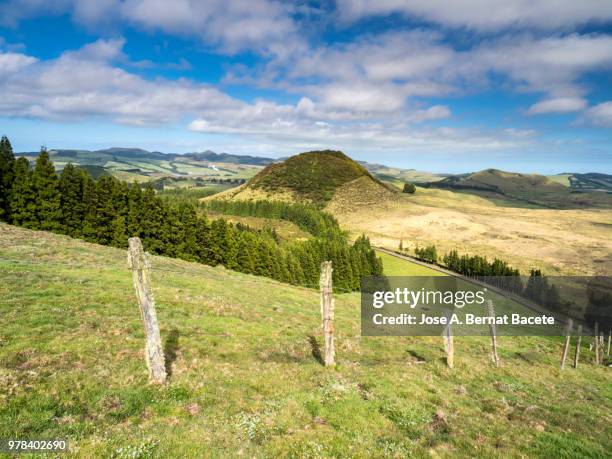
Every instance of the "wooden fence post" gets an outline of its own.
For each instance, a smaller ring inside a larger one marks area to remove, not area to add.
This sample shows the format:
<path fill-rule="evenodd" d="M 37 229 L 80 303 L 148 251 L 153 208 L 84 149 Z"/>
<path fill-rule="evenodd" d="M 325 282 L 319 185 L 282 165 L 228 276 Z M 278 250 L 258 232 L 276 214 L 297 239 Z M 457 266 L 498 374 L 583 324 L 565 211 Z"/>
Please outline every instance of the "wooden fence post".
<path fill-rule="evenodd" d="M 324 261 L 321 265 L 320 285 L 321 307 L 321 311 L 323 324 L 324 344 L 324 362 L 325 366 L 335 366 L 334 328 L 333 322 L 334 318 L 334 303 L 332 281 L 332 274 L 333 270 L 331 261 Z"/>
<path fill-rule="evenodd" d="M 452 369 L 454 366 L 454 343 L 452 330 L 450 322 L 445 327 L 443 331 L 444 340 L 445 348 L 447 355 L 447 366 Z M 452 311 L 447 311 L 446 316 L 449 321 L 452 316 Z"/>
<path fill-rule="evenodd" d="M 607 347 L 606 356 L 610 357 L 610 352 L 612 336 L 612 330 L 609 330 L 608 338 L 607 343 Z"/>
<path fill-rule="evenodd" d="M 578 326 L 577 334 L 577 338 L 575 350 L 574 361 L 574 368 L 577 368 L 579 359 L 580 347 L 581 343 L 582 325 Z"/>
<path fill-rule="evenodd" d="M 499 359 L 497 351 L 496 328 L 495 323 L 491 323 L 489 326 L 492 343 L 492 356 L 496 367 L 499 367 Z M 490 300 L 488 300 L 487 305 L 487 312 L 489 317 L 495 318 L 495 312 L 493 302 Z"/>
<path fill-rule="evenodd" d="M 564 369 L 565 362 L 568 354 L 570 344 L 571 336 L 571 331 L 573 327 L 573 320 L 570 318 L 567 323 L 566 328 L 566 335 L 565 340 L 562 357 L 561 360 L 560 369 Z"/>
<path fill-rule="evenodd" d="M 165 363 L 161 340 L 156 314 L 154 300 L 151 287 L 150 268 L 150 264 L 147 256 L 144 252 L 142 244 L 138 237 L 129 238 L 128 259 L 128 264 L 133 272 L 133 281 L 144 326 L 146 342 L 145 343 L 145 353 L 146 361 L 149 372 L 150 381 L 157 384 L 161 384 L 165 382 L 167 377 L 165 367 Z"/>
<path fill-rule="evenodd" d="M 595 365 L 599 365 L 600 361 L 599 350 L 599 331 L 598 322 L 595 322 L 594 329 L 594 340 L 595 360 Z"/>

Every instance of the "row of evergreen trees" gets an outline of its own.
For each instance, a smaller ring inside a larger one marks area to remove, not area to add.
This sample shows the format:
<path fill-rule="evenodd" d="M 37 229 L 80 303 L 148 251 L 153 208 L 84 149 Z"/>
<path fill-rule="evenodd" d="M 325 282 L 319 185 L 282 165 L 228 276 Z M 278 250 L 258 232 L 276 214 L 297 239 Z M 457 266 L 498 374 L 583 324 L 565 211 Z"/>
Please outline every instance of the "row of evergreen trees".
<path fill-rule="evenodd" d="M 146 250 L 152 253 L 213 265 L 221 264 L 230 269 L 273 278 L 288 283 L 313 287 L 318 286 L 320 262 L 331 259 L 334 266 L 334 287 L 339 291 L 359 289 L 361 276 L 382 274 L 382 265 L 365 235 L 351 245 L 338 227 L 334 228 L 325 215 L 319 218 L 331 227 L 312 231 L 317 236 L 309 240 L 280 246 L 270 232 L 254 230 L 244 226 L 235 226 L 223 219 L 210 220 L 205 213 L 198 213 L 196 207 L 187 201 L 175 204 L 157 197 L 153 189 L 128 184 L 109 176 L 104 176 L 94 181 L 86 171 L 68 163 L 58 176 L 46 150 L 42 149 L 32 169 L 27 158 L 15 159 L 9 140 L 3 136 L 0 145 L 0 220 L 31 229 L 53 231 L 96 243 L 124 248 L 129 237 L 136 236 L 140 237 Z M 310 221 L 313 216 L 302 216 L 303 221 Z M 305 208 L 302 213 L 310 215 L 310 210 Z"/>
<path fill-rule="evenodd" d="M 415 255 L 417 259 L 430 263 L 438 263 L 438 256 L 436 246 L 432 245 L 424 247 L 419 247 L 418 244 L 415 250 Z"/>
<path fill-rule="evenodd" d="M 456 250 L 453 250 L 442 257 L 444 265 L 449 269 L 455 272 L 468 276 L 520 276 L 519 270 L 512 267 L 506 262 L 496 258 L 491 262 L 485 257 L 477 255 L 459 255 Z"/>

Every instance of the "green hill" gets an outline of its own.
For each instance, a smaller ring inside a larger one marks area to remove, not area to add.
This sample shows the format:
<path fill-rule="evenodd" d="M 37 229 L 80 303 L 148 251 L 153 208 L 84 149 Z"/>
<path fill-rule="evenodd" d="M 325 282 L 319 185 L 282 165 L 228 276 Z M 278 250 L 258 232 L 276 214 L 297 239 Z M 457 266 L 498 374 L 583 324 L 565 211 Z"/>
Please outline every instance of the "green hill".
<path fill-rule="evenodd" d="M 487 169 L 474 173 L 449 176 L 439 181 L 420 183 L 421 187 L 448 189 L 456 191 L 468 192 L 495 198 L 497 196 L 513 201 L 518 201 L 532 206 L 558 208 L 598 207 L 612 207 L 612 196 L 591 188 L 583 190 L 591 192 L 576 193 L 574 187 L 568 187 L 559 177 L 555 178 L 534 174 L 526 174 L 507 172 L 494 169 Z"/>
<path fill-rule="evenodd" d="M 582 366 L 558 371 L 562 342 L 557 338 L 499 337 L 502 368 L 494 369 L 488 356 L 488 338 L 456 337 L 455 370 L 446 368 L 441 338 L 360 338 L 359 294 L 336 295 L 337 368 L 324 368 L 317 359 L 321 339 L 319 292 L 285 285 L 267 279 L 164 257 L 153 257 L 153 284 L 163 345 L 171 374 L 165 387 L 149 386 L 143 355 L 143 330 L 124 250 L 95 245 L 61 236 L 0 224 L 0 438 L 61 438 L 69 441 L 73 457 L 156 457 L 493 457 L 605 457 L 611 448 L 608 420 L 612 397 L 609 368 L 593 366 L 587 338 L 583 340 Z"/>
<path fill-rule="evenodd" d="M 364 167 L 353 160 L 340 151 L 324 150 L 307 152 L 293 156 L 280 163 L 271 164 L 267 166 L 248 182 L 245 186 L 231 196 L 240 199 L 255 197 L 286 200 L 311 203 L 321 207 L 325 206 L 333 197 L 345 187 L 352 183 L 361 182 L 371 189 L 390 195 L 395 192 L 370 174 Z"/>

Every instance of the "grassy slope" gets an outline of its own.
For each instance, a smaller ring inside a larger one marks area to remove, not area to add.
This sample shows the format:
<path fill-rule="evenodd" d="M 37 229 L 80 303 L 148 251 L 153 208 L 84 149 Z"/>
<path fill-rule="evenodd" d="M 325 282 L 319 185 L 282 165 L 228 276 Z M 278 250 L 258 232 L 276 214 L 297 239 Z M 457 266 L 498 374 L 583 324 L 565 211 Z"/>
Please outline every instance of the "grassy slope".
<path fill-rule="evenodd" d="M 417 264 L 408 262 L 408 261 L 398 258 L 382 252 L 377 252 L 377 255 L 383 260 L 384 272 L 386 276 L 442 276 L 443 274 L 439 272 Z"/>
<path fill-rule="evenodd" d="M 359 295 L 353 294 L 336 296 L 337 369 L 326 369 L 312 356 L 311 335 L 320 340 L 318 293 L 208 266 L 155 257 L 153 279 L 162 339 L 172 361 L 172 374 L 166 387 L 147 386 L 142 350 L 143 334 L 124 251 L 0 224 L 0 438 L 70 437 L 75 455 L 85 457 L 145 453 L 130 457 L 275 456 L 321 457 L 338 456 L 371 457 L 404 457 L 410 453 L 422 457 L 478 456 L 603 457 L 612 448 L 610 422 L 612 391 L 609 369 L 588 364 L 561 372 L 557 368 L 561 345 L 560 339 L 500 338 L 502 369 L 491 368 L 487 338 L 456 338 L 455 370 L 445 368 L 440 338 L 351 338 L 359 334 Z M 585 344 L 582 356 L 593 359 Z"/>

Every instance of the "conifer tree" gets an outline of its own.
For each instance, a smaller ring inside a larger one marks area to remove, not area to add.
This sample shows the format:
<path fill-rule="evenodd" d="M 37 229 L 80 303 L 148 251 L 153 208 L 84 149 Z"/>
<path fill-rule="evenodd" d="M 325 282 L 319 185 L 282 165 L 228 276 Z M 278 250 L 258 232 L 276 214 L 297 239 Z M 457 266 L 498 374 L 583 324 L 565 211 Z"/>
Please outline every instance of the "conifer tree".
<path fill-rule="evenodd" d="M 197 221 L 197 215 L 194 206 L 188 203 L 181 203 L 179 207 L 179 212 L 178 216 L 181 226 L 181 238 L 177 252 L 177 256 L 183 259 L 195 262 L 198 251 L 197 242 L 197 232 L 198 228 Z"/>
<path fill-rule="evenodd" d="M 0 140 L 0 220 L 10 221 L 10 198 L 9 196 L 14 177 L 13 171 L 14 167 L 15 159 L 10 141 L 5 135 Z"/>
<path fill-rule="evenodd" d="M 256 245 L 256 238 L 252 232 L 248 231 L 243 231 L 239 233 L 238 241 L 237 262 L 239 271 L 249 274 L 255 273 L 255 260 L 254 249 Z"/>
<path fill-rule="evenodd" d="M 35 194 L 32 178 L 32 173 L 28 159 L 24 157 L 21 157 L 15 161 L 13 168 L 13 177 L 14 177 L 9 195 L 9 205 L 12 224 L 23 226 L 27 228 L 36 228 L 38 221 L 36 215 L 36 192 Z"/>
<path fill-rule="evenodd" d="M 85 217 L 86 209 L 83 193 L 84 193 L 85 181 L 90 180 L 87 173 L 81 169 L 75 167 L 69 162 L 64 168 L 60 176 L 59 183 L 59 190 L 61 195 L 62 231 L 67 234 L 73 237 L 81 237 L 82 233 L 83 221 Z"/>
<path fill-rule="evenodd" d="M 127 232 L 129 237 L 141 237 L 142 233 L 141 211 L 142 199 L 142 190 L 136 183 L 129 188 L 128 195 L 127 225 Z"/>
<path fill-rule="evenodd" d="M 53 164 L 50 159 L 48 151 L 43 147 L 36 161 L 32 176 L 32 181 L 36 199 L 35 205 L 36 209 L 37 229 L 55 231 L 61 231 L 61 196 L 59 190 L 59 181 Z"/>

